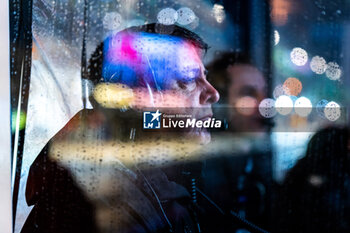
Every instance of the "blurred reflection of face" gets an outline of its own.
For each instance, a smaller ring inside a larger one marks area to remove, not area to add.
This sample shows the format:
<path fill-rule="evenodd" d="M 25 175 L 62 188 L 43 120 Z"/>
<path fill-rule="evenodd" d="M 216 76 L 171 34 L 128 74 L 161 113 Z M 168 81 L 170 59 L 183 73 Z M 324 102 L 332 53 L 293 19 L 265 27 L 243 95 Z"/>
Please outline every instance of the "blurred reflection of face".
<path fill-rule="evenodd" d="M 228 73 L 230 80 L 230 84 L 228 92 L 228 101 L 231 108 L 230 114 L 232 127 L 236 130 L 241 132 L 248 131 L 258 131 L 263 130 L 263 119 L 258 111 L 258 104 L 265 98 L 265 94 L 266 84 L 264 78 L 259 70 L 257 70 L 254 66 L 243 64 L 236 64 L 228 68 Z"/>

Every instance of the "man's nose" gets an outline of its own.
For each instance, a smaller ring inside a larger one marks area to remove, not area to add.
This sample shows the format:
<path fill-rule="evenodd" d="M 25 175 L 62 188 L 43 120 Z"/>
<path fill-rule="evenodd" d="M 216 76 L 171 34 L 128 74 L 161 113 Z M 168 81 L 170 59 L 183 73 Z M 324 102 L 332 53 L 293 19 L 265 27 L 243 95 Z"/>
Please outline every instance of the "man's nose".
<path fill-rule="evenodd" d="M 217 90 L 206 80 L 204 80 L 203 85 L 203 87 L 200 98 L 200 102 L 202 105 L 209 104 L 213 104 L 219 101 L 220 96 Z"/>

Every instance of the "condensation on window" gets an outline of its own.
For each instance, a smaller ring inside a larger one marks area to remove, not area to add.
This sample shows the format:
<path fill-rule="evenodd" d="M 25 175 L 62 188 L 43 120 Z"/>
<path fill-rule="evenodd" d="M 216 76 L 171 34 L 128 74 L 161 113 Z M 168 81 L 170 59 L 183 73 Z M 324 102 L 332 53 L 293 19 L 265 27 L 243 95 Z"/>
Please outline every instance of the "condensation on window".
<path fill-rule="evenodd" d="M 11 83 L 13 167 L 12 183 L 15 214 L 14 218 L 15 232 L 146 232 L 311 232 L 316 229 L 332 232 L 345 232 L 350 229 L 347 221 L 350 208 L 348 154 L 348 80 L 350 48 L 347 42 L 349 35 L 349 1 L 235 0 L 173 0 L 30 0 L 27 6 L 21 2 L 12 2 L 11 31 Z"/>

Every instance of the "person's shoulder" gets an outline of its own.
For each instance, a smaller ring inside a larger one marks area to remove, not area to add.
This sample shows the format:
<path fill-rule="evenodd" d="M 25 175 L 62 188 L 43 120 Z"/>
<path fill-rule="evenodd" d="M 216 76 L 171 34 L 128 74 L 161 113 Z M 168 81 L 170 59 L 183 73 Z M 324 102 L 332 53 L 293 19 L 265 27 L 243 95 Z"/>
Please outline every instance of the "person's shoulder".
<path fill-rule="evenodd" d="M 64 138 L 71 133 L 75 132 L 82 129 L 83 128 L 86 121 L 84 120 L 92 116 L 96 111 L 92 109 L 83 109 L 79 111 L 53 136 L 49 142 L 49 143 L 53 141 L 65 139 Z"/>
<path fill-rule="evenodd" d="M 78 129 L 83 117 L 92 113 L 92 110 L 83 109 L 75 114 L 66 124 L 66 125 L 61 128 L 46 144 L 41 150 L 33 162 L 30 167 L 29 176 L 33 176 L 35 173 L 35 178 L 39 174 L 40 176 L 44 172 L 44 168 L 50 168 L 57 167 L 56 160 L 51 158 L 50 153 L 54 145 L 62 141 L 67 140 L 70 134 Z"/>

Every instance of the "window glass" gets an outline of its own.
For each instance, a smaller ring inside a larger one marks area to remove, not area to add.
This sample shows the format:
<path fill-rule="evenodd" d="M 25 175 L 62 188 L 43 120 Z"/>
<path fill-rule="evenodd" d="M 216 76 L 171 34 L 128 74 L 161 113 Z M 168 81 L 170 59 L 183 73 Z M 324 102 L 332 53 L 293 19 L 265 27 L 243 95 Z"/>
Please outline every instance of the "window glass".
<path fill-rule="evenodd" d="M 347 232 L 350 228 L 348 222 L 350 207 L 348 140 L 348 97 L 349 47 L 349 1 L 233 0 L 192 0 L 188 1 L 148 0 L 32 0 L 25 3 L 16 1 L 10 4 L 11 47 L 12 175 L 14 222 L 15 232 L 314 232 Z"/>

